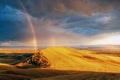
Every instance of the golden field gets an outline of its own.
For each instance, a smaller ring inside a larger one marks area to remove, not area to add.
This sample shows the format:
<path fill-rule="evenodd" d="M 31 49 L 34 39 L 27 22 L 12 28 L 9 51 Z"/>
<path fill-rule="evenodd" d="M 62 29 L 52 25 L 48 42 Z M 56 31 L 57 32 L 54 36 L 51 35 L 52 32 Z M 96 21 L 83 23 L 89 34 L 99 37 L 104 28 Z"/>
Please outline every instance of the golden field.
<path fill-rule="evenodd" d="M 0 65 L 0 80 L 37 80 L 120 80 L 120 57 L 118 56 L 117 56 L 119 53 L 111 53 L 111 50 L 106 50 L 103 52 L 108 52 L 106 53 L 100 53 L 104 50 L 79 50 L 67 47 L 50 47 L 52 48 L 48 48 L 41 50 L 42 54 L 48 59 L 51 64 L 52 65 L 48 68 L 36 68 L 20 69 L 18 68 L 14 65 L 13 64 L 11 65 L 9 64 L 14 63 L 12 61 L 18 62 L 22 62 L 24 60 L 28 57 L 32 55 L 32 54 L 26 57 L 25 56 L 23 52 L 23 54 L 15 54 L 15 58 L 16 59 L 11 60 L 11 62 L 11 63 L 7 61 L 5 63 L 3 59 L 4 65 L 2 62 Z M 11 54 L 7 54 L 5 59 L 10 58 L 10 59 L 14 58 L 13 56 L 9 56 L 14 54 L 12 54 L 11 52 Z M 24 53 L 26 54 L 28 54 L 28 52 Z M 18 60 L 18 56 L 20 57 Z M 17 60 L 16 58 L 17 55 Z M 3 53 L 2 55 L 4 55 Z M 114 55 L 112 54 L 116 54 Z M 22 55 L 22 59 L 21 57 Z M 9 77 L 6 77 L 7 76 Z"/>
<path fill-rule="evenodd" d="M 22 49 L 16 48 L 18 49 L 10 48 L 0 48 L 0 53 L 8 53 L 6 54 L 11 53 L 34 53 L 34 49 Z"/>
<path fill-rule="evenodd" d="M 49 48 L 42 50 L 42 52 L 48 59 L 51 63 L 52 65 L 49 67 L 53 69 L 66 70 L 73 70 L 88 71 L 103 72 L 113 72 L 120 73 L 120 57 L 107 55 L 108 54 L 93 54 L 92 51 L 86 50 L 77 50 L 72 48 L 64 47 L 51 47 L 53 48 Z"/>

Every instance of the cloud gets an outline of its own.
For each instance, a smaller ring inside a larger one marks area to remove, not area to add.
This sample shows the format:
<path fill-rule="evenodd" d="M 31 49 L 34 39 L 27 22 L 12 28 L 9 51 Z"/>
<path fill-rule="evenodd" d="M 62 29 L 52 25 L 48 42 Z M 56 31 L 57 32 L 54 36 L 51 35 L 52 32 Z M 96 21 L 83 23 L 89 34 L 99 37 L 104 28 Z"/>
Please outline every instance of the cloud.
<path fill-rule="evenodd" d="M 82 13 L 86 15 L 92 15 L 92 13 L 99 12 L 105 12 L 115 7 L 115 9 L 118 3 L 119 5 L 119 1 L 117 0 L 103 0 L 105 1 L 97 0 L 20 0 L 23 4 L 26 9 L 28 10 L 29 14 L 33 15 L 34 16 L 40 17 L 44 15 L 48 15 L 56 13 L 61 14 L 66 14 L 74 12 L 77 13 Z M 21 6 L 18 0 L 13 1 L 7 0 L 3 0 L 5 1 L 1 1 L 0 4 L 1 5 L 8 5 L 18 9 L 21 9 L 22 10 Z"/>
<path fill-rule="evenodd" d="M 120 32 L 112 32 L 110 33 L 105 33 L 94 36 L 93 35 L 94 41 L 93 39 L 90 43 L 90 45 L 98 45 L 109 44 L 120 45 L 120 34 L 119 36 Z"/>
<path fill-rule="evenodd" d="M 0 13 L 0 17 L 6 17 L 6 19 L 4 19 L 0 18 L 0 23 L 1 21 L 0 25 L 2 26 L 0 29 L 1 32 L 0 37 L 1 45 L 3 45 L 5 43 L 9 43 L 9 45 L 25 45 L 32 44 L 33 38 L 31 30 L 27 22 L 25 14 L 27 13 L 21 12 L 21 11 L 16 9 L 9 6 L 5 6 Z M 47 18 L 49 19 L 44 18 L 40 18 L 32 17 L 32 16 L 28 14 L 32 21 L 33 21 L 34 27 L 36 31 L 36 34 L 38 41 L 40 44 L 41 45 L 51 44 L 52 42 L 52 45 L 54 40 L 54 44 L 62 44 L 66 42 L 68 43 L 67 39 L 69 39 L 70 42 L 74 40 L 71 38 L 75 38 L 77 36 L 74 33 L 67 31 L 64 29 L 62 29 L 62 26 L 65 24 L 64 21 L 58 20 L 54 20 Z M 73 36 L 75 37 L 72 37 Z"/>
<path fill-rule="evenodd" d="M 32 21 L 35 29 L 39 45 L 88 45 L 92 41 L 103 38 L 99 35 L 106 34 L 111 35 L 110 33 L 120 32 L 120 29 L 119 24 L 120 26 L 119 10 L 115 9 L 114 8 L 118 5 L 115 5 L 117 1 L 118 0 L 103 0 L 105 1 L 97 0 L 21 0 L 23 4 L 27 11 L 27 13 L 25 13 L 19 3 L 15 0 L 15 1 L 6 0 L 1 2 L 0 3 L 0 10 L 1 8 L 0 15 L 0 27 L 1 25 L 0 32 L 1 32 L 0 37 L 1 44 L 4 45 L 5 43 L 9 43 L 11 45 L 32 45 L 33 43 L 33 35 L 30 28 L 25 14 L 28 14 Z"/>
<path fill-rule="evenodd" d="M 12 44 L 9 42 L 2 42 L 0 45 L 1 46 L 10 46 Z"/>
<path fill-rule="evenodd" d="M 28 25 L 26 22 L 27 22 L 25 15 L 25 13 L 24 13 L 19 10 L 13 8 L 9 6 L 5 6 L 0 12 L 0 27 L 1 25 L 0 30 L 1 34 L 0 35 L 0 41 L 10 41 L 8 40 L 16 41 L 20 41 L 24 40 L 24 41 L 28 39 L 31 34 L 29 32 L 30 28 L 29 30 Z"/>

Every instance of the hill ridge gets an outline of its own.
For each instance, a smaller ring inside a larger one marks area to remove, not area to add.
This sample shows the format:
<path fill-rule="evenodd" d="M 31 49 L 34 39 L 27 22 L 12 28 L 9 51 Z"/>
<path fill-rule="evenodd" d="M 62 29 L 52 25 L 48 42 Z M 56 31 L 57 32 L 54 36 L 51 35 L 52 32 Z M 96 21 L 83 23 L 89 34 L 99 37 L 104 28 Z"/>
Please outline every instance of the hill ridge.
<path fill-rule="evenodd" d="M 48 48 L 41 50 L 41 52 L 48 60 L 51 64 L 49 68 L 53 69 L 64 70 L 72 70 L 87 71 L 103 72 L 120 72 L 120 57 L 111 56 L 107 55 L 99 54 L 93 54 L 93 52 L 88 50 L 78 50 L 73 48 L 65 47 L 51 47 L 49 48 Z"/>

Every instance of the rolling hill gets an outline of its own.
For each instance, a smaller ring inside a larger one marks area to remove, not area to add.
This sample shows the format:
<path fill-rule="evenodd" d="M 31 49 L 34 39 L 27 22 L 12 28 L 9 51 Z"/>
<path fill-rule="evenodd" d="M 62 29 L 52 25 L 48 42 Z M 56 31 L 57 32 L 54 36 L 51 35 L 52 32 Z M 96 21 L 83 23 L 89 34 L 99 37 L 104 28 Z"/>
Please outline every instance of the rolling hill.
<path fill-rule="evenodd" d="M 93 54 L 93 52 L 88 50 L 79 50 L 67 47 L 50 47 L 52 48 L 48 48 L 41 50 L 41 53 L 48 59 L 51 64 L 49 68 L 51 69 L 64 70 L 69 70 L 84 71 L 102 72 L 113 72 L 120 73 L 120 57 L 112 56 L 105 54 Z M 20 66 L 22 66 L 21 64 Z"/>

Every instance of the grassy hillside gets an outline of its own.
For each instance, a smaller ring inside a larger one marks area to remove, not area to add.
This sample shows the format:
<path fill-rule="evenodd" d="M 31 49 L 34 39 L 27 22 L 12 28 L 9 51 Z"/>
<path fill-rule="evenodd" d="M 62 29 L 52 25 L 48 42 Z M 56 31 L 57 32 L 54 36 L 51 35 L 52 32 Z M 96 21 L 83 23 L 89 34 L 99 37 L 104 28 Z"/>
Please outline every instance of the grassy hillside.
<path fill-rule="evenodd" d="M 53 48 L 48 48 L 41 51 L 48 59 L 51 63 L 51 64 L 50 68 L 54 69 L 65 70 L 73 70 L 88 71 L 103 72 L 116 72 L 120 73 L 120 57 L 111 56 L 103 54 L 92 54 L 92 52 L 87 50 L 77 50 L 72 48 L 64 47 L 51 47 Z"/>

